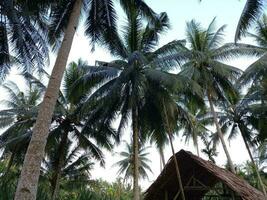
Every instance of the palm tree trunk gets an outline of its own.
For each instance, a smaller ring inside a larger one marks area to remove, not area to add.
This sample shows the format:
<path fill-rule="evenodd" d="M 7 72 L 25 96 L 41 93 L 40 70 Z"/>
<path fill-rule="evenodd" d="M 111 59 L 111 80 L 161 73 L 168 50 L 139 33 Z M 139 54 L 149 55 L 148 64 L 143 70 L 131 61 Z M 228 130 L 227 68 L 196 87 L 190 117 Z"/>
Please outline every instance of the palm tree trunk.
<path fill-rule="evenodd" d="M 162 172 L 163 168 L 162 160 L 161 157 L 160 157 L 160 172 Z M 160 156 L 160 155 L 159 155 Z"/>
<path fill-rule="evenodd" d="M 183 185 L 181 178 L 179 167 L 178 162 L 176 157 L 174 148 L 172 138 L 172 136 L 169 132 L 168 135 L 170 142 L 173 156 L 175 164 L 176 173 L 179 185 L 179 188 L 181 192 L 182 198 L 182 200 L 185 200 L 185 196 L 184 192 Z"/>
<path fill-rule="evenodd" d="M 241 133 L 241 135 L 245 144 L 247 150 L 253 166 L 255 169 L 257 176 L 258 179 L 262 188 L 262 190 L 264 194 L 264 195 L 267 199 L 267 195 L 266 190 L 261 177 L 259 171 L 257 164 L 256 164 L 252 154 L 250 150 L 250 148 L 246 139 L 245 136 L 243 128 L 243 125 L 239 124 L 238 125 L 239 129 Z"/>
<path fill-rule="evenodd" d="M 214 121 L 215 125 L 216 125 L 217 133 L 219 137 L 223 147 L 225 153 L 227 158 L 228 162 L 229 163 L 231 172 L 236 173 L 235 170 L 233 163 L 228 150 L 225 142 L 224 139 L 221 129 L 219 125 L 218 118 L 217 114 L 214 109 L 213 103 L 211 99 L 211 95 L 209 93 L 208 96 L 207 94 L 208 98 L 208 99 L 210 106 Z"/>
<path fill-rule="evenodd" d="M 166 164 L 163 150 L 163 147 L 160 147 L 159 149 L 161 164 L 162 162 L 162 170 Z"/>
<path fill-rule="evenodd" d="M 134 200 L 138 200 L 140 199 L 139 186 L 138 182 L 139 176 L 139 160 L 138 156 L 139 150 L 139 143 L 138 139 L 139 137 L 138 120 L 138 112 L 136 108 L 133 108 L 132 111 L 132 121 L 133 135 L 133 139 L 134 161 L 133 179 L 133 186 Z"/>
<path fill-rule="evenodd" d="M 55 105 L 57 100 L 61 82 L 64 72 L 71 47 L 78 23 L 82 6 L 82 0 L 76 0 L 74 7 L 69 19 L 69 22 L 66 29 L 63 41 L 59 50 L 57 57 L 49 82 L 43 101 L 38 112 L 37 120 L 35 125 L 33 129 L 33 134 L 25 156 L 22 170 L 16 191 L 15 200 L 35 200 L 36 198 L 38 184 L 40 172 L 40 168 L 44 153 L 50 125 Z"/>
<path fill-rule="evenodd" d="M 196 135 L 194 133 L 193 137 L 193 141 L 195 148 L 197 152 L 198 158 L 200 154 L 199 151 L 198 139 Z"/>
<path fill-rule="evenodd" d="M 186 200 L 185 197 L 183 186 L 183 185 L 181 177 L 178 163 L 175 152 L 172 139 L 171 130 L 169 124 L 169 120 L 168 120 L 166 108 L 164 103 L 163 101 L 164 111 L 166 126 L 167 130 L 169 139 L 171 146 L 172 153 L 175 165 L 176 173 L 178 181 L 180 192 L 181 190 L 182 200 Z"/>
<path fill-rule="evenodd" d="M 52 195 L 52 199 L 50 200 L 56 200 L 58 196 L 60 185 L 60 181 L 61 177 L 62 167 L 64 163 L 64 156 L 65 156 L 64 152 L 68 138 L 68 132 L 66 131 L 63 136 L 61 141 L 60 144 L 58 152 L 59 156 L 58 163 L 55 173 L 55 175 L 52 181 L 53 183 Z"/>
<path fill-rule="evenodd" d="M 195 144 L 197 152 L 198 158 L 200 155 L 199 148 L 198 141 L 196 138 Z"/>

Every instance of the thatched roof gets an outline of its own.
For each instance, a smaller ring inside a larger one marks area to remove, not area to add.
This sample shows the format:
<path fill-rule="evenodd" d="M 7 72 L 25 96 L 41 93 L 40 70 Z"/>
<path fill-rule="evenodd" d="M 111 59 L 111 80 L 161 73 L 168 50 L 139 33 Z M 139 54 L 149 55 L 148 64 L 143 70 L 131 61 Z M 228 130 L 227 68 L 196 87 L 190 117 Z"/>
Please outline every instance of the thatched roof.
<path fill-rule="evenodd" d="M 218 183 L 220 182 L 228 187 L 238 195 L 238 199 L 247 200 L 265 200 L 263 193 L 251 186 L 244 180 L 231 172 L 217 166 L 211 162 L 202 159 L 198 157 L 187 151 L 181 150 L 176 155 L 179 165 L 182 180 L 186 199 L 191 200 L 199 200 L 210 190 Z M 161 173 L 156 180 L 148 189 L 145 194 L 145 200 L 166 200 L 166 192 L 168 196 L 167 200 L 168 199 L 173 199 L 179 190 L 178 189 L 178 183 L 175 168 L 174 161 L 172 157 L 166 165 Z M 198 180 L 201 185 L 205 185 L 205 189 L 198 187 L 190 187 L 190 183 L 192 178 Z"/>

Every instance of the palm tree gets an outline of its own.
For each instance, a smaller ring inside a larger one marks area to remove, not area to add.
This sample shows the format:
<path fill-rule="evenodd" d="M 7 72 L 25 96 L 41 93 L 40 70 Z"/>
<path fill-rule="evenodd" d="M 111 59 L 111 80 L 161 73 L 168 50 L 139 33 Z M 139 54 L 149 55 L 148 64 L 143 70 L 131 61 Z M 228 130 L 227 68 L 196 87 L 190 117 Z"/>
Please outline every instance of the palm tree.
<path fill-rule="evenodd" d="M 56 199 L 59 191 L 63 162 L 66 158 L 67 149 L 66 148 L 70 140 L 77 142 L 78 147 L 76 151 L 82 149 L 86 151 L 90 154 L 90 158 L 100 161 L 100 165 L 104 165 L 104 157 L 101 148 L 111 149 L 113 144 L 112 139 L 113 138 L 117 140 L 116 134 L 110 127 L 106 127 L 100 133 L 87 123 L 85 113 L 81 113 L 80 106 L 84 98 L 84 89 L 74 96 L 70 93 L 73 83 L 88 71 L 88 65 L 82 61 L 78 61 L 78 63 L 71 63 L 64 77 L 62 92 L 60 92 L 60 98 L 58 99 L 56 109 L 53 115 L 52 124 L 49 133 L 46 153 L 51 149 L 58 148 L 58 154 L 53 156 L 59 160 L 53 166 L 58 168 L 51 181 L 53 182 L 52 199 Z M 29 74 L 25 74 L 34 89 L 31 89 L 29 95 L 26 95 L 18 89 L 14 83 L 9 83 L 4 86 L 10 94 L 10 100 L 4 101 L 9 105 L 9 109 L 1 111 L 1 120 L 0 120 L 2 127 L 7 126 L 11 126 L 0 136 L 1 146 L 4 150 L 4 156 L 11 151 L 10 167 L 15 156 L 20 156 L 19 164 L 22 164 L 23 159 L 32 134 L 32 128 L 36 120 L 37 112 L 38 108 L 37 104 L 40 100 L 41 94 L 45 90 L 45 86 L 36 78 Z"/>
<path fill-rule="evenodd" d="M 52 124 L 52 128 L 50 132 L 48 140 L 47 149 L 53 148 L 55 140 L 59 140 L 58 152 L 57 169 L 53 180 L 55 185 L 53 193 L 52 199 L 56 199 L 58 194 L 62 166 L 67 152 L 66 148 L 69 141 L 69 137 L 72 137 L 71 141 L 77 141 L 78 147 L 81 149 L 86 150 L 91 157 L 99 161 L 102 166 L 104 165 L 104 156 L 100 148 L 105 148 L 110 151 L 113 145 L 111 139 L 116 139 L 116 133 L 110 127 L 106 127 L 100 131 L 94 130 L 92 126 L 86 122 L 86 113 L 81 113 L 80 106 L 83 103 L 85 90 L 80 90 L 75 96 L 71 94 L 72 87 L 76 80 L 83 76 L 89 69 L 87 64 L 79 59 L 78 63 L 72 62 L 67 70 L 66 70 L 63 82 L 63 88 L 54 114 Z M 96 144 L 92 141 L 95 140 Z"/>
<path fill-rule="evenodd" d="M 186 109 L 189 116 L 189 123 L 185 123 L 183 127 L 183 135 L 185 138 L 185 142 L 187 142 L 188 143 L 191 138 L 192 140 L 197 152 L 197 155 L 200 156 L 198 140 L 206 138 L 208 133 L 211 132 L 205 127 L 213 122 L 206 116 L 206 109 L 203 105 L 197 104 L 193 102 L 189 102 L 186 106 Z"/>
<path fill-rule="evenodd" d="M 239 40 L 243 34 L 244 35 L 245 35 L 248 28 L 262 15 L 264 4 L 267 1 L 263 0 L 247 0 L 245 6 L 243 10 L 237 26 L 235 37 L 235 41 Z"/>
<path fill-rule="evenodd" d="M 2 105 L 8 106 L 7 109 L 1 110 L 0 113 L 0 127 L 6 129 L 2 133 L 0 137 L 0 148 L 3 152 L 2 157 L 10 156 L 7 169 L 7 173 L 14 162 L 21 164 L 29 142 L 31 135 L 31 129 L 36 119 L 37 114 L 38 110 L 38 106 L 41 98 L 41 93 L 37 87 L 30 85 L 30 89 L 25 92 L 21 91 L 18 87 L 16 83 L 9 81 L 2 86 L 7 92 L 8 99 L 2 101 Z"/>
<path fill-rule="evenodd" d="M 59 195 L 60 185 L 63 185 L 64 190 L 69 192 L 74 190 L 74 188 L 79 188 L 90 181 L 90 172 L 92 169 L 94 164 L 90 161 L 92 153 L 90 152 L 83 152 L 81 147 L 77 146 L 75 148 L 75 143 L 68 139 L 63 148 L 61 144 L 63 142 L 59 140 L 55 140 L 55 145 L 47 151 L 41 170 L 42 181 L 46 180 L 49 184 L 51 188 L 51 199 L 57 199 Z M 60 158 L 62 153 L 64 155 L 61 160 Z M 58 174 L 58 173 L 60 173 L 60 178 Z M 60 169 L 58 168 L 61 164 Z M 61 149 L 64 148 L 64 151 Z"/>
<path fill-rule="evenodd" d="M 0 72 L 0 80 L 2 81 L 6 76 L 9 72 L 12 66 L 17 66 L 25 72 L 36 71 L 34 70 L 42 71 L 42 69 L 45 65 L 48 58 L 48 50 L 47 43 L 45 37 L 46 28 L 42 25 L 45 23 L 44 19 L 37 15 L 37 11 L 41 9 L 46 10 L 47 6 L 45 2 L 37 4 L 33 1 L 31 4 L 26 1 L 4 0 L 0 2 Z"/>
<path fill-rule="evenodd" d="M 188 87 L 180 88 L 176 87 L 174 91 L 170 88 L 167 90 L 163 88 L 159 85 L 149 85 L 148 91 L 146 93 L 146 98 L 147 100 L 144 105 L 140 114 L 142 119 L 142 131 L 147 134 L 142 134 L 149 139 L 151 143 L 154 143 L 159 152 L 162 166 L 163 168 L 165 165 L 165 160 L 163 150 L 166 145 L 169 144 L 169 140 L 168 135 L 169 127 L 167 127 L 166 114 L 162 108 L 169 107 L 167 111 L 168 122 L 169 124 L 171 120 L 171 127 L 173 133 L 178 133 L 179 129 L 187 127 L 189 129 L 192 125 L 192 120 L 190 114 L 186 108 L 185 99 L 191 99 L 189 100 L 197 99 L 201 101 L 196 95 L 193 95 L 193 98 L 187 98 L 193 93 L 198 91 L 192 87 Z M 193 85 L 192 81 L 191 83 L 183 77 L 177 75 L 176 79 L 179 79 L 184 82 L 180 85 L 187 83 L 191 86 Z M 188 88 L 192 89 L 190 92 Z M 143 139 L 147 141 L 147 138 Z"/>
<path fill-rule="evenodd" d="M 83 9 L 88 11 L 86 17 L 86 33 L 91 39 L 92 43 L 99 42 L 112 41 L 114 33 L 116 30 L 116 16 L 112 0 L 98 1 L 99 0 L 90 1 L 76 0 L 74 1 L 66 0 L 55 2 L 51 1 L 51 7 L 49 10 L 51 18 L 51 30 L 49 33 L 50 42 L 53 44 L 60 44 L 53 46 L 58 47 L 57 57 L 46 92 L 38 113 L 37 120 L 33 129 L 33 135 L 25 157 L 20 179 L 19 180 L 15 199 L 36 199 L 36 194 L 40 171 L 40 167 L 45 148 L 49 130 L 50 123 L 53 115 L 54 108 L 56 104 L 59 92 L 61 82 L 67 62 L 69 53 L 70 52 L 74 36 Z M 154 11 L 149 8 L 142 0 L 137 0 L 133 1 L 119 1 L 123 8 L 128 13 L 135 7 L 139 14 L 146 17 L 153 22 L 155 15 Z"/>
<path fill-rule="evenodd" d="M 255 150 L 256 157 L 254 161 L 258 167 L 256 170 L 255 165 L 255 164 L 251 162 L 246 162 L 241 170 L 241 176 L 243 176 L 250 184 L 256 188 L 261 189 L 262 189 L 263 186 L 265 189 L 266 190 L 267 181 L 266 180 L 267 177 L 265 172 L 266 164 L 266 143 L 264 142 L 260 144 L 260 146 Z M 259 177 L 260 175 L 261 179 L 259 179 L 258 175 Z"/>
<path fill-rule="evenodd" d="M 191 123 L 189 114 L 185 108 L 184 103 L 184 99 L 188 95 L 192 96 L 197 99 L 198 97 L 199 88 L 195 86 L 194 82 L 188 80 L 184 77 L 179 75 L 175 75 L 169 75 L 170 80 L 172 76 L 173 76 L 177 79 L 173 79 L 172 83 L 178 85 L 175 87 L 168 87 L 160 82 L 148 82 L 147 91 L 144 98 L 145 98 L 144 104 L 140 110 L 139 114 L 140 116 L 140 122 L 142 134 L 149 137 L 151 141 L 155 143 L 160 153 L 163 164 L 165 165 L 163 157 L 163 149 L 165 145 L 169 142 L 172 151 L 173 157 L 175 164 L 176 173 L 181 193 L 183 199 L 185 198 L 183 190 L 182 180 L 180 175 L 178 162 L 175 153 L 173 142 L 173 138 L 176 133 L 178 133 L 180 127 L 187 126 Z M 188 91 L 190 87 L 190 91 Z M 185 88 L 184 83 L 186 86 Z"/>
<path fill-rule="evenodd" d="M 224 131 L 230 130 L 229 139 L 235 138 L 238 133 L 238 129 L 239 130 L 249 155 L 252 164 L 254 168 L 258 178 L 261 185 L 261 188 L 265 196 L 267 197 L 264 184 L 263 183 L 260 175 L 258 169 L 258 167 L 253 157 L 250 147 L 251 146 L 255 145 L 253 142 L 253 130 L 250 128 L 252 124 L 251 123 L 251 115 L 253 115 L 253 113 L 250 108 L 251 102 L 255 101 L 250 94 L 246 95 L 242 98 L 240 94 L 238 94 L 237 97 L 225 102 L 221 103 L 222 111 L 222 112 L 218 114 L 220 121 L 221 126 Z"/>
<path fill-rule="evenodd" d="M 209 141 L 208 138 L 204 138 L 203 141 L 203 142 L 205 146 L 205 148 L 200 151 L 207 156 L 209 160 L 215 164 L 216 163 L 214 157 L 215 157 L 219 154 L 218 153 L 216 150 L 216 144 L 215 146 L 214 141 L 212 137 Z"/>
<path fill-rule="evenodd" d="M 134 180 L 133 179 L 134 160 L 132 159 L 134 158 L 133 153 L 133 145 L 129 143 L 126 142 L 125 145 L 125 151 L 119 152 L 119 154 L 122 158 L 122 159 L 114 164 L 114 166 L 119 166 L 118 175 L 124 175 L 124 181 L 130 179 Z M 149 165 L 150 165 L 151 161 L 146 157 L 150 154 L 146 152 L 148 148 L 146 147 L 140 147 L 138 151 L 139 167 L 139 177 L 143 179 L 148 179 L 148 172 L 153 173 Z"/>
<path fill-rule="evenodd" d="M 153 91 L 154 95 L 159 97 L 161 92 L 168 93 L 170 89 L 173 91 L 183 88 L 183 84 L 188 82 L 186 78 L 180 80 L 174 75 L 159 70 L 159 66 L 163 65 L 166 63 L 170 64 L 175 61 L 168 59 L 164 59 L 164 56 L 168 56 L 176 51 L 176 47 L 181 45 L 179 41 L 175 41 L 155 50 L 160 34 L 165 31 L 168 26 L 168 19 L 165 13 L 158 15 L 154 25 L 150 24 L 144 27 L 136 10 L 134 8 L 128 16 L 128 24 L 124 28 L 123 40 L 118 34 L 108 46 L 120 60 L 116 60 L 110 63 L 100 62 L 96 62 L 96 69 L 77 82 L 77 87 L 74 88 L 75 91 L 79 91 L 79 86 L 85 87 L 92 92 L 88 99 L 84 104 L 82 110 L 86 111 L 89 108 L 94 110 L 89 118 L 91 124 L 98 123 L 100 131 L 102 125 L 111 125 L 114 120 L 119 118 L 120 122 L 118 128 L 119 134 L 127 124 L 129 117 L 132 121 L 132 125 L 134 153 L 134 200 L 139 199 L 138 174 L 138 151 L 139 139 L 143 133 L 153 132 L 153 130 L 147 131 L 144 126 L 148 121 L 144 122 L 144 107 L 152 100 L 148 94 Z M 160 115 L 162 120 L 159 126 L 164 126 L 166 119 L 166 114 L 163 115 L 162 105 L 164 105 L 161 97 L 161 102 L 154 107 L 160 112 L 155 114 Z M 172 99 L 172 106 L 176 109 L 168 109 L 170 114 L 177 113 L 177 104 Z M 91 84 L 93 79 L 99 80 L 99 86 L 94 90 L 95 86 Z M 171 100 L 171 94 L 167 95 Z M 154 113 L 145 119 L 155 115 Z M 117 44 L 115 47 L 113 44 Z"/>
<path fill-rule="evenodd" d="M 253 105 L 250 105 L 250 110 L 254 110 L 251 118 L 255 118 L 251 121 L 254 121 L 253 125 L 255 129 L 257 129 L 259 133 L 259 137 L 263 140 L 266 136 L 265 131 L 265 118 L 267 93 L 266 88 L 267 80 L 266 78 L 267 72 L 265 64 L 266 62 L 266 57 L 267 39 L 266 35 L 267 21 L 267 17 L 264 15 L 261 19 L 257 21 L 255 31 L 256 29 L 256 34 L 248 33 L 249 37 L 250 36 L 254 39 L 258 46 L 257 48 L 264 52 L 264 55 L 257 60 L 248 67 L 244 72 L 240 78 L 238 83 L 240 88 L 248 86 L 249 88 L 248 90 L 249 98 L 254 101 Z"/>
<path fill-rule="evenodd" d="M 187 38 L 189 45 L 189 49 L 185 46 L 180 48 L 180 53 L 176 54 L 176 59 L 180 61 L 181 70 L 180 74 L 184 75 L 191 79 L 196 81 L 203 89 L 208 100 L 213 117 L 213 120 L 216 126 L 217 133 L 223 146 L 224 151 L 230 164 L 231 171 L 234 172 L 234 166 L 224 140 L 223 135 L 218 120 L 217 114 L 214 107 L 214 102 L 224 100 L 227 96 L 231 97 L 235 94 L 233 89 L 232 82 L 241 74 L 240 70 L 232 66 L 223 63 L 222 61 L 225 60 L 230 59 L 238 55 L 257 55 L 261 53 L 255 48 L 249 45 L 239 44 L 235 46 L 234 44 L 227 44 L 220 46 L 223 39 L 223 33 L 225 26 L 220 27 L 218 30 L 214 30 L 215 22 L 215 18 L 206 30 L 201 27 L 200 24 L 193 20 L 187 24 Z"/>

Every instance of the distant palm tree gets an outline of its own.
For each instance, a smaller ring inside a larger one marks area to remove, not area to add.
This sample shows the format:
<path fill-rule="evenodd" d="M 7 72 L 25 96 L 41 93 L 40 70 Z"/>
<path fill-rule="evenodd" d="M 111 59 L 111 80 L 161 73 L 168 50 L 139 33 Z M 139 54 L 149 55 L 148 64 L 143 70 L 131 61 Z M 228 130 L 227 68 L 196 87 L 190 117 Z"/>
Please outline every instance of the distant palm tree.
<path fill-rule="evenodd" d="M 225 26 L 220 27 L 218 30 L 215 30 L 215 18 L 210 24 L 207 29 L 203 29 L 200 24 L 193 20 L 187 24 L 187 29 L 186 31 L 189 48 L 185 46 L 180 48 L 180 53 L 177 54 L 176 59 L 180 62 L 181 70 L 180 74 L 184 75 L 191 79 L 196 81 L 203 89 L 208 100 L 213 117 L 214 122 L 216 126 L 217 133 L 222 143 L 225 153 L 230 164 L 231 171 L 234 172 L 234 167 L 229 152 L 225 143 L 221 129 L 219 125 L 213 102 L 224 100 L 227 96 L 231 96 L 235 95 L 232 84 L 232 81 L 236 80 L 241 73 L 241 70 L 229 65 L 223 63 L 222 61 L 241 55 L 258 55 L 262 53 L 257 50 L 253 46 L 242 44 L 235 45 L 230 43 L 224 45 L 220 45 L 223 39 L 223 33 Z"/>
<path fill-rule="evenodd" d="M 259 166 L 258 173 L 256 170 L 253 163 L 247 161 L 244 165 L 240 166 L 242 167 L 239 173 L 239 175 L 245 179 L 249 184 L 256 188 L 260 190 L 262 190 L 262 186 L 264 186 L 265 190 L 267 189 L 267 175 L 265 171 L 266 166 L 262 165 L 261 161 L 257 160 L 257 165 Z M 260 181 L 257 174 L 259 173 L 262 181 Z"/>
<path fill-rule="evenodd" d="M 57 199 L 59 195 L 59 191 L 65 190 L 69 192 L 75 188 L 79 188 L 85 184 L 88 184 L 90 180 L 90 171 L 92 170 L 94 163 L 90 161 L 92 160 L 91 156 L 91 152 L 84 152 L 83 149 L 78 146 L 75 146 L 74 142 L 70 142 L 72 141 L 68 139 L 64 147 L 61 145 L 62 141 L 56 139 L 54 146 L 50 148 L 47 151 L 45 158 L 43 162 L 43 166 L 41 169 L 41 180 L 48 182 L 51 189 L 51 199 Z M 62 188 L 59 187 L 62 186 Z"/>
<path fill-rule="evenodd" d="M 30 86 L 30 89 L 25 92 L 20 90 L 16 83 L 9 81 L 2 86 L 6 91 L 8 99 L 1 101 L 2 105 L 6 106 L 7 108 L 0 111 L 0 127 L 6 129 L 0 136 L 0 148 L 3 152 L 2 157 L 7 157 L 10 153 L 10 157 L 7 169 L 7 173 L 10 168 L 14 162 L 21 165 L 31 136 L 31 130 L 36 119 L 37 114 L 38 110 L 38 106 L 41 98 L 41 93 L 39 89 L 34 86 Z"/>
<path fill-rule="evenodd" d="M 229 140 L 236 137 L 239 131 L 243 140 L 249 155 L 251 162 L 255 169 L 255 171 L 261 185 L 261 188 L 265 196 L 267 197 L 266 191 L 260 175 L 258 169 L 257 165 L 250 149 L 250 146 L 255 146 L 255 142 L 253 140 L 253 129 L 250 127 L 253 127 L 252 119 L 251 115 L 255 115 L 254 114 L 250 107 L 255 100 L 251 94 L 249 93 L 243 97 L 239 94 L 237 94 L 237 97 L 232 99 L 228 101 L 223 102 L 220 107 L 222 111 L 218 113 L 219 121 L 224 132 L 228 132 L 226 131 L 230 129 Z"/>
<path fill-rule="evenodd" d="M 211 120 L 206 116 L 207 114 L 206 108 L 203 106 L 198 105 L 193 102 L 191 102 L 186 105 L 186 111 L 188 112 L 189 118 L 188 123 L 186 123 L 181 127 L 183 130 L 183 135 L 185 138 L 185 142 L 189 142 L 190 138 L 192 140 L 197 152 L 197 155 L 200 156 L 198 140 L 206 138 L 210 131 L 206 127 L 207 125 L 211 125 L 212 124 L 212 120 Z"/>
<path fill-rule="evenodd" d="M 200 121 L 199 116 L 194 116 L 190 113 L 191 115 L 191 119 L 190 117 L 193 126 L 191 127 L 186 126 L 186 130 L 184 130 L 183 135 L 185 138 L 185 142 L 187 142 L 188 143 L 191 138 L 195 147 L 197 155 L 200 156 L 199 145 L 199 144 L 198 140 L 207 135 L 209 131 L 208 130 Z"/>
<path fill-rule="evenodd" d="M 19 180 L 15 200 L 26 199 L 36 199 L 36 194 L 42 157 L 44 153 L 49 130 L 50 123 L 52 118 L 54 109 L 58 98 L 61 82 L 67 62 L 76 30 L 77 30 L 81 16 L 81 12 L 85 9 L 84 15 L 86 19 L 86 24 L 85 33 L 90 37 L 93 44 L 97 42 L 104 43 L 107 41 L 112 42 L 114 35 L 113 33 L 116 32 L 116 15 L 113 0 L 92 0 L 67 0 L 58 1 L 43 1 L 50 5 L 50 7 L 44 15 L 49 13 L 50 19 L 50 24 L 49 39 L 53 47 L 58 50 L 57 56 L 47 88 L 45 93 L 44 98 L 39 110 L 36 123 L 33 129 L 33 136 L 26 154 L 25 157 L 20 179 Z M 130 1 L 120 1 L 120 4 L 127 14 L 136 8 L 140 17 L 146 17 L 151 23 L 156 15 L 152 9 L 142 0 L 132 0 Z M 29 3 L 29 5 L 37 5 L 42 4 L 42 1 L 35 1 L 39 3 Z M 40 13 L 45 10 L 38 10 Z M 12 1 L 3 1 L 6 2 L 14 2 Z M 11 9 L 14 9 L 13 4 Z"/>
<path fill-rule="evenodd" d="M 114 164 L 114 166 L 119 166 L 118 175 L 123 175 L 124 177 L 124 181 L 129 179 L 133 180 L 133 175 L 134 175 L 133 171 L 134 167 L 133 145 L 129 143 L 125 142 L 125 151 L 119 152 L 120 157 L 122 157 L 122 159 Z M 139 177 L 143 179 L 148 179 L 148 172 L 153 173 L 150 166 L 151 161 L 147 158 L 149 154 L 149 153 L 146 152 L 148 148 L 146 147 L 140 147 L 138 151 L 139 165 Z"/>
<path fill-rule="evenodd" d="M 211 162 L 216 163 L 215 160 L 215 158 L 214 157 L 218 156 L 218 153 L 216 149 L 216 145 L 214 145 L 214 141 L 212 137 L 209 141 L 208 138 L 205 138 L 204 137 L 203 142 L 205 146 L 205 148 L 201 150 L 202 153 L 206 155 Z"/>

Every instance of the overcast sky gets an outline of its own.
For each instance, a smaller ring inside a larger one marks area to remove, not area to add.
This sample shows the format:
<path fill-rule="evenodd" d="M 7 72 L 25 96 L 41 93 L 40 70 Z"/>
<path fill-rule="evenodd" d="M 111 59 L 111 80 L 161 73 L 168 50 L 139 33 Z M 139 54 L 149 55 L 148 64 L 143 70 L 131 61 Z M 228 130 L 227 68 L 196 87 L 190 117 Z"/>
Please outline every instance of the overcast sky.
<path fill-rule="evenodd" d="M 225 33 L 225 42 L 233 42 L 236 26 L 240 15 L 245 4 L 245 0 L 203 0 L 200 4 L 198 0 L 146 0 L 147 4 L 151 6 L 156 12 L 167 12 L 168 16 L 169 16 L 172 28 L 163 36 L 160 45 L 162 45 L 175 39 L 185 39 L 185 22 L 195 19 L 205 27 L 209 24 L 214 17 L 216 17 L 217 27 L 227 24 L 227 27 Z M 69 61 L 77 61 L 80 57 L 92 64 L 97 60 L 108 61 L 112 60 L 112 57 L 103 49 L 99 48 L 93 53 L 89 50 L 91 50 L 88 39 L 84 36 L 82 28 L 79 28 L 76 34 L 69 58 Z M 92 173 L 93 178 L 101 178 L 108 181 L 114 181 L 117 177 L 117 168 L 111 166 L 120 159 L 114 152 L 122 151 L 124 146 L 123 144 L 118 147 L 116 147 L 113 153 L 105 152 L 106 160 L 106 168 L 104 169 L 96 165 Z M 242 164 L 248 157 L 241 138 L 237 137 L 233 142 L 227 143 L 233 160 L 235 164 Z M 160 165 L 158 153 L 155 148 L 151 147 L 149 151 L 151 160 L 151 167 L 154 173 L 149 175 L 149 180 L 142 181 L 142 189 L 144 190 L 156 179 L 160 172 Z M 175 150 L 178 151 L 182 148 L 191 151 L 195 154 L 195 150 L 191 144 L 185 146 L 183 138 L 180 137 L 175 139 Z M 232 61 L 230 63 L 244 70 L 254 59 L 243 58 Z M 226 160 L 224 153 L 219 146 L 219 155 L 216 159 L 216 162 L 220 165 L 225 164 Z M 21 82 L 17 74 L 17 72 L 13 71 L 9 79 L 17 82 Z M 125 130 L 123 139 L 129 141 L 131 136 L 131 132 L 129 128 Z M 120 25 L 126 20 L 120 9 L 118 8 L 120 14 L 119 17 Z M 165 148 L 165 156 L 167 160 L 171 155 L 170 147 Z M 2 89 L 0 89 L 1 99 L 5 98 L 5 96 Z M 246 39 L 242 42 L 252 43 L 250 39 Z M 53 65 L 54 59 L 52 56 L 51 62 L 51 66 Z"/>

